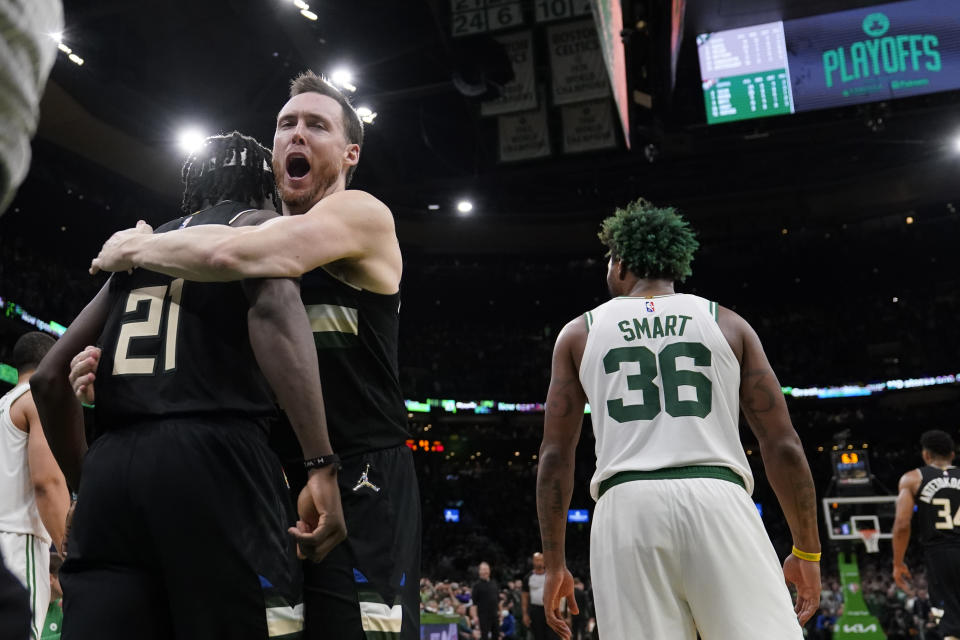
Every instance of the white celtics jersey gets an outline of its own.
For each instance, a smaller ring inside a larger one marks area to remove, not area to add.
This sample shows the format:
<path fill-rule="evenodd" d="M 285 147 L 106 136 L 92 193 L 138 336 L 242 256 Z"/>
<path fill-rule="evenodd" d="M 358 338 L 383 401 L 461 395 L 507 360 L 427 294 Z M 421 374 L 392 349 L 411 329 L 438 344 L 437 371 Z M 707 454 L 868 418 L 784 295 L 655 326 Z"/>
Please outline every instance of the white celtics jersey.
<path fill-rule="evenodd" d="M 40 519 L 28 461 L 28 433 L 17 428 L 10 419 L 10 408 L 15 401 L 29 391 L 29 383 L 24 383 L 14 388 L 0 399 L 0 531 L 11 533 L 31 534 L 50 543 L 50 537 Z"/>
<path fill-rule="evenodd" d="M 580 379 L 590 404 L 596 443 L 597 469 L 591 481 L 591 495 L 598 500 L 600 482 L 622 471 L 648 471 L 687 466 L 720 466 L 730 468 L 743 478 L 748 492 L 752 493 L 753 479 L 739 437 L 739 404 L 740 364 L 717 324 L 717 304 L 693 295 L 675 294 L 660 297 L 618 297 L 585 314 L 588 336 L 580 368 Z"/>

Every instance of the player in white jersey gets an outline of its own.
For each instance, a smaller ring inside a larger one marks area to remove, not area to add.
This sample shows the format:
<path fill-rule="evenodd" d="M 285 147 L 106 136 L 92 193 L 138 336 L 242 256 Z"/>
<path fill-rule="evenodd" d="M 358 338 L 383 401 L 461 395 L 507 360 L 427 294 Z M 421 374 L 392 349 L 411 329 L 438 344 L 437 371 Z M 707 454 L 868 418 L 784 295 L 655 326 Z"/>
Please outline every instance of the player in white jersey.
<path fill-rule="evenodd" d="M 8 568 L 28 589 L 32 614 L 31 637 L 39 638 L 50 599 L 49 562 L 51 541 L 60 549 L 63 540 L 70 498 L 65 480 L 47 444 L 30 390 L 28 381 L 42 358 L 55 342 L 51 336 L 38 332 L 32 332 L 18 338 L 12 353 L 12 363 L 18 370 L 17 386 L 0 399 L 0 550 Z"/>
<path fill-rule="evenodd" d="M 672 208 L 658 208 L 640 199 L 604 221 L 600 237 L 609 250 L 607 282 L 613 299 L 567 324 L 558 336 L 554 354 L 537 481 L 537 504 L 547 570 L 544 599 L 548 623 L 566 640 L 571 632 L 560 616 L 559 603 L 564 596 L 574 610 L 573 580 L 564 562 L 565 524 L 573 483 L 575 456 L 585 402 L 590 401 L 598 466 L 589 490 L 597 502 L 591 534 L 591 570 L 599 632 L 604 639 L 694 640 L 698 632 L 704 640 L 800 640 L 804 624 L 818 608 L 820 592 L 819 545 L 813 480 L 798 437 L 791 424 L 781 389 L 754 330 L 738 315 L 703 298 L 674 292 L 674 281 L 686 278 L 698 243 L 685 221 Z M 750 496 L 753 479 L 739 439 L 739 404 L 759 442 L 767 475 L 783 509 L 793 537 L 794 548 L 781 567 Z M 797 605 L 792 605 L 784 578 L 798 587 Z"/>

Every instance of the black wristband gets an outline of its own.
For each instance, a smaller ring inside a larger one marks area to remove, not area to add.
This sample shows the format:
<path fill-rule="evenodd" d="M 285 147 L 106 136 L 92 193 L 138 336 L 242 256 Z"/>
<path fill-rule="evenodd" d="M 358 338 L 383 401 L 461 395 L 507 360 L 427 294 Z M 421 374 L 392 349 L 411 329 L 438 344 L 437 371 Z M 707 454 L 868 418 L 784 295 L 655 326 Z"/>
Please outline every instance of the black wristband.
<path fill-rule="evenodd" d="M 327 455 L 304 460 L 303 463 L 305 470 L 308 471 L 315 469 L 319 469 L 334 465 L 339 469 L 341 461 L 338 455 L 334 453 Z"/>

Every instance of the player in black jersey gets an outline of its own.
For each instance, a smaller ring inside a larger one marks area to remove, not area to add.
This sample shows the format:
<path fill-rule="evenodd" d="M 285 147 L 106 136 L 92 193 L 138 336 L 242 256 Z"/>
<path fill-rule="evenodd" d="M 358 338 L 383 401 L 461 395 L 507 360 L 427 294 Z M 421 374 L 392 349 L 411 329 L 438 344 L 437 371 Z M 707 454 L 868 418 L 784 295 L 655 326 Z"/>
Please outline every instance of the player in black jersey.
<path fill-rule="evenodd" d="M 923 548 L 932 606 L 944 610 L 938 630 L 948 640 L 960 639 L 960 468 L 953 466 L 955 447 L 953 439 L 944 431 L 932 430 L 924 433 L 921 438 L 922 456 L 925 466 L 905 473 L 900 479 L 896 515 L 893 532 L 893 576 L 898 586 L 910 593 L 912 575 L 903 561 L 911 535 L 911 523 L 915 504 L 919 538 Z"/>
<path fill-rule="evenodd" d="M 351 640 L 365 637 L 419 638 L 420 505 L 411 452 L 406 448 L 406 413 L 398 381 L 397 348 L 402 260 L 392 214 L 384 204 L 366 192 L 345 189 L 358 163 L 363 135 L 362 123 L 344 95 L 320 78 L 308 72 L 293 80 L 290 98 L 278 114 L 273 149 L 273 164 L 285 216 L 255 228 L 196 227 L 154 236 L 135 229 L 114 234 L 91 265 L 91 270 L 122 271 L 136 266 L 192 280 L 224 281 L 255 277 L 304 277 L 302 293 L 314 333 L 331 442 L 344 461 L 339 477 L 348 537 L 321 564 L 305 564 L 306 637 Z M 301 547 L 309 549 L 310 541 L 300 539 Z"/>
<path fill-rule="evenodd" d="M 312 336 L 295 281 L 270 279 L 223 284 L 186 282 L 146 270 L 114 274 L 43 361 L 31 384 L 52 450 L 79 496 L 61 579 L 65 595 L 63 639 L 107 639 L 128 637 L 187 640 L 216 638 L 255 639 L 299 637 L 302 627 L 301 576 L 288 528 L 294 521 L 280 463 L 267 446 L 267 421 L 276 416 L 271 386 L 296 432 L 305 458 L 316 459 L 301 505 L 301 529 L 315 528 L 335 541 L 345 537 L 335 467 L 324 463 L 331 458 Z M 274 192 L 269 152 L 253 139 L 236 133 L 212 138 L 184 166 L 184 211 L 207 207 L 159 227 L 158 235 L 185 227 L 253 224 L 276 215 L 261 210 Z M 86 452 L 81 411 L 68 379 L 71 357 L 96 339 L 101 346 L 99 369 L 95 415 L 102 434 Z"/>

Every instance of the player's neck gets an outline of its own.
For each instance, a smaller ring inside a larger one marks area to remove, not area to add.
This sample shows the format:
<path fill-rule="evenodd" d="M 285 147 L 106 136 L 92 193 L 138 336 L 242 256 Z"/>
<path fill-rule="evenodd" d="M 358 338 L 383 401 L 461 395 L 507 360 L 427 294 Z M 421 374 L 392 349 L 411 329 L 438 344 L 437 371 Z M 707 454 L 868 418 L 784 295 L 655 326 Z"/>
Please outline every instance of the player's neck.
<path fill-rule="evenodd" d="M 23 372 L 19 373 L 16 386 L 22 385 L 28 382 L 35 372 L 35 370 L 29 370 L 31 371 Z"/>
<path fill-rule="evenodd" d="M 935 460 L 931 459 L 928 464 L 941 470 L 947 469 L 953 466 L 953 461 L 941 460 Z"/>
<path fill-rule="evenodd" d="M 630 288 L 628 292 L 624 295 L 628 297 L 645 297 L 675 294 L 674 284 L 671 280 L 657 279 L 638 279 Z"/>
<path fill-rule="evenodd" d="M 325 198 L 336 193 L 346 190 L 345 181 L 344 177 L 341 175 L 340 179 L 328 187 L 315 198 L 312 201 L 294 206 L 290 206 L 287 202 L 282 202 L 282 214 L 287 216 L 304 214 L 311 209 L 318 203 Z"/>

